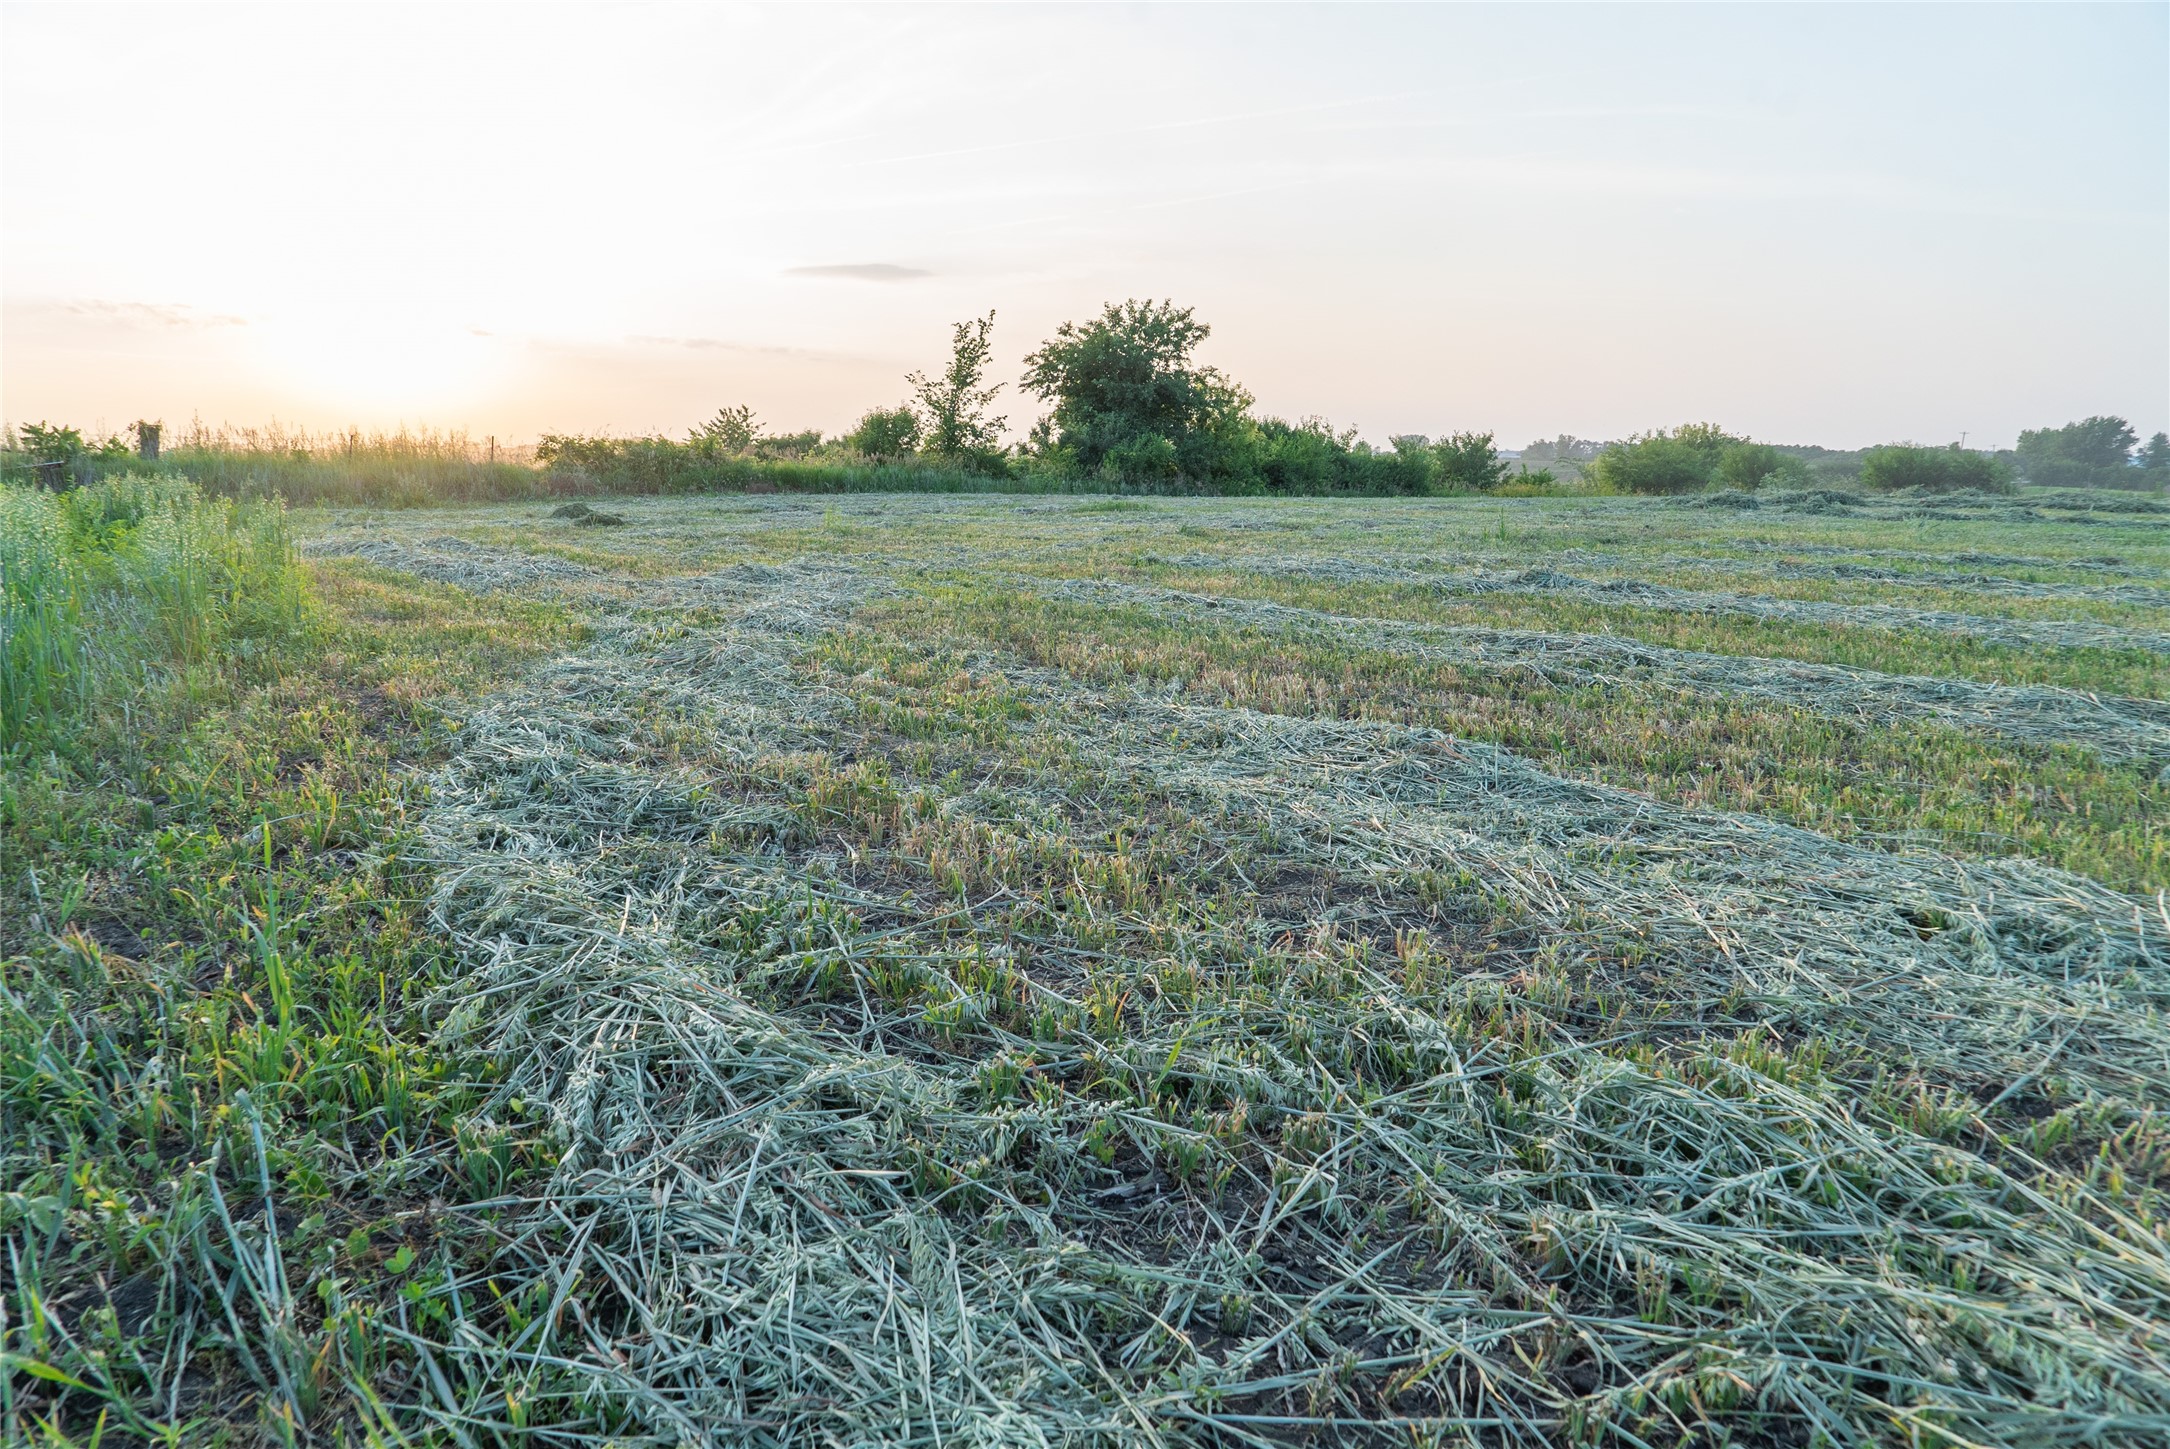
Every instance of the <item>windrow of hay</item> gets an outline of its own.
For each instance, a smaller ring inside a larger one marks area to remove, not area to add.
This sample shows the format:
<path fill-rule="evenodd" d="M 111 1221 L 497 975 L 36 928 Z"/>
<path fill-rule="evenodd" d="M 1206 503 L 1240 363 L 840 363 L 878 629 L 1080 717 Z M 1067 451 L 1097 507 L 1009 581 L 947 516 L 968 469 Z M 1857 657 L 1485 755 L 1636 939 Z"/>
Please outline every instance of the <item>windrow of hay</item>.
<path fill-rule="evenodd" d="M 1986 732 L 2033 744 L 2081 746 L 2111 761 L 2170 762 L 2170 703 L 2040 686 L 2007 686 L 1936 677 L 1894 675 L 1842 666 L 1674 649 L 1617 637 L 1359 618 L 1268 602 L 1100 580 L 1019 580 L 1017 585 L 1049 597 L 1108 607 L 1143 607 L 1177 617 L 1196 617 L 1316 641 L 1475 668 L 1523 670 L 1553 683 L 1639 685 L 1763 700 L 1832 717 L 1876 721 L 1919 720 Z"/>
<path fill-rule="evenodd" d="M 1759 594 L 1681 588 L 1634 579 L 1590 579 L 1546 567 L 1450 573 L 1331 557 L 1229 558 L 1189 555 L 1170 561 L 1186 567 L 1236 568 L 1261 575 L 1419 587 L 1444 596 L 1519 595 L 1569 595 L 1592 602 L 1707 616 L 1728 616 L 1886 630 L 1918 630 L 1956 634 L 2010 647 L 2099 648 L 2170 654 L 2170 634 L 2126 629 L 2094 621 L 2013 619 L 1907 606 L 1790 599 Z"/>
<path fill-rule="evenodd" d="M 1633 555 L 1570 547 L 1556 554 L 1557 562 L 1577 568 L 1712 573 L 1770 579 L 1873 584 L 2025 598 L 2080 600 L 2170 609 L 2170 588 L 2144 584 L 2091 584 L 2018 578 L 1984 572 L 1920 569 L 1904 570 L 1876 564 L 1847 562 L 1821 564 L 1715 555 Z M 1385 582 L 1430 582 L 1439 579 L 1440 570 L 1456 568 L 1513 569 L 1528 555 L 1464 550 L 1451 554 L 1397 555 L 1373 562 L 1392 571 L 1379 577 Z M 1231 557 L 1197 554 L 1170 561 L 1190 566 L 1229 565 Z M 2006 563 L 2053 570 L 2080 569 L 2082 563 L 2010 560 Z M 1355 561 L 1319 557 L 1315 562 L 1331 567 Z M 1255 567 L 1249 556 L 1234 555 L 1246 568 Z M 1276 559 L 1276 565 L 1313 561 Z M 1596 586 L 1610 585 L 1614 580 L 1594 580 Z"/>
<path fill-rule="evenodd" d="M 887 751 L 843 677 L 811 663 L 883 582 L 834 568 L 741 569 L 599 597 L 597 642 L 468 717 L 424 822 L 438 877 L 433 913 L 458 962 L 437 1003 L 448 1047 L 492 1064 L 505 1134 L 547 1133 L 562 1155 L 547 1193 L 494 1205 L 500 1251 L 484 1273 L 445 1280 L 454 1330 L 413 1340 L 429 1387 L 412 1407 L 459 1435 L 494 1433 L 511 1402 L 566 1443 L 1263 1444 L 1323 1433 L 1345 1442 L 1649 1442 L 1728 1432 L 2012 1444 L 2141 1441 L 2170 1432 L 2170 1370 L 2154 1327 L 2170 1315 L 2170 1254 L 2119 1196 L 1818 1072 L 1810 1039 L 1880 1041 L 1946 1085 L 2158 1101 L 2167 1081 L 2161 909 L 2053 872 L 1863 852 L 1765 822 L 1668 810 L 1640 797 L 1556 780 L 1507 754 L 1416 731 L 1270 717 L 1121 688 L 1105 692 L 990 656 L 1030 708 L 980 772 L 1018 798 L 1007 812 L 982 790 L 880 794 Z M 1521 958 L 1514 983 L 1404 944 L 1402 959 L 1334 940 L 1276 941 L 1197 902 L 1129 907 L 1079 881 L 1062 903 L 939 887 L 908 848 L 807 827 L 860 816 L 1011 831 L 1020 859 L 1063 859 L 1065 815 L 1144 792 L 1221 836 L 1226 870 L 1345 870 L 1389 894 L 1455 868 L 1559 945 Z M 1764 1024 L 1730 1047 L 1602 1006 L 1613 987 L 1671 991 L 1691 1019 Z M 519 1304 L 519 1332 L 469 1323 Z M 810 779 L 840 801 L 808 817 Z"/>
<path fill-rule="evenodd" d="M 308 556 L 357 558 L 434 582 L 449 584 L 478 593 L 512 590 L 540 581 L 593 580 L 596 571 L 571 562 L 515 550 L 497 549 L 441 534 L 414 542 L 391 537 L 334 536 L 312 540 L 302 547 Z"/>
<path fill-rule="evenodd" d="M 1845 489 L 1824 488 L 1748 493 L 1732 490 L 1689 495 L 1668 501 L 1674 506 L 1709 511 L 1762 512 L 1896 519 L 1990 520 L 2016 523 L 2129 524 L 2130 516 L 2170 512 L 2170 501 L 2138 491 L 2108 490 L 2035 491 L 2024 494 L 1983 493 L 1971 491 L 1933 492 L 1910 490 L 1873 495 Z M 2051 519 L 2041 509 L 2063 515 Z"/>
<path fill-rule="evenodd" d="M 1722 543 L 1726 549 L 1747 553 L 1774 553 L 1923 563 L 1981 569 L 2014 568 L 2110 574 L 2129 579 L 2170 579 L 2170 569 L 2114 556 L 2091 555 L 2064 557 L 2035 554 L 2010 554 L 1972 549 L 1945 551 L 1897 548 L 1868 544 L 1828 543 L 1789 539 L 1726 538 Z"/>

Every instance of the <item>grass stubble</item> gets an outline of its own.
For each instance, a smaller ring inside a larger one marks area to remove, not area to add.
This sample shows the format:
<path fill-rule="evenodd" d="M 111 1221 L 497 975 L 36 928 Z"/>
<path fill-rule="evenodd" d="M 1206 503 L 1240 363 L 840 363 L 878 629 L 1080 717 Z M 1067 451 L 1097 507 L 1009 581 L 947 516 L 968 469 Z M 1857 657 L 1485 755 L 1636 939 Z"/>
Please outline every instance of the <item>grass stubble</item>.
<path fill-rule="evenodd" d="M 95 1410 L 163 1427 L 450 1442 L 1401 1442 L 2144 1443 L 2170 1429 L 2161 1208 L 2169 919 L 2156 889 L 2117 889 L 2015 852 L 1826 833 L 1634 790 L 1417 719 L 1369 718 L 1327 689 L 1255 704 L 1092 643 L 1131 615 L 1212 640 L 1226 605 L 1128 583 L 1119 611 L 1077 606 L 1085 554 L 1180 520 L 1270 559 L 1366 525 L 1358 510 L 1313 512 L 1309 539 L 1272 508 L 1154 505 L 1159 515 L 938 504 L 902 508 L 627 506 L 628 525 L 576 563 L 542 522 L 427 520 L 323 541 L 322 578 L 350 643 L 331 674 L 417 681 L 434 653 L 477 663 L 368 768 L 401 813 L 357 829 L 377 921 L 331 970 L 332 912 L 292 921 L 313 852 L 275 820 L 225 853 L 242 898 L 215 989 L 195 987 L 218 936 L 128 966 L 48 911 L 13 971 L 8 1152 L 29 1171 L 7 1232 L 18 1264 L 8 1350 L 33 1373 L 14 1422 L 80 1435 Z M 2136 774 L 2126 827 L 2158 820 L 2144 715 L 2029 736 L 2007 712 L 1918 725 L 2032 762 L 2082 754 Z M 160 1069 L 236 1084 L 184 1111 L 112 1025 L 150 995 L 171 1015 L 226 1012 L 207 1055 Z M 157 1358 L 113 1322 L 46 1311 L 107 1263 L 156 1282 Z M 1242 622 L 1286 642 L 1316 625 L 1389 655 L 1414 646 L 1391 626 L 1280 609 Z M 139 1205 L 98 1166 L 133 1151 L 174 1179 Z M 359 1043 L 422 1080 L 395 1113 L 390 1082 L 325 1043 Z M 1596 678 L 1623 697 L 1697 698 L 1671 671 Z M 495 615 L 522 622 L 516 643 L 457 637 Z M 1415 508 L 1378 510 L 1387 531 L 1437 528 Z M 1743 679 L 1795 667 L 1730 655 Z"/>

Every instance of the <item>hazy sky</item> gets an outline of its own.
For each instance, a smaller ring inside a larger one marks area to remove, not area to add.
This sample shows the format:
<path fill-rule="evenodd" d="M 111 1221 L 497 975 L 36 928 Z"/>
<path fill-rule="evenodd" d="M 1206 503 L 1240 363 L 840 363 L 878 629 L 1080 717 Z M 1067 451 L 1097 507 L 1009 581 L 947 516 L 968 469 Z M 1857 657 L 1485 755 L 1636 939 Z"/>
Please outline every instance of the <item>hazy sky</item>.
<path fill-rule="evenodd" d="M 2009 443 L 2020 428 L 2119 411 L 2146 432 L 2170 425 L 2170 6 L 1586 6 L 732 9 L 612 6 L 8 6 L 0 14 L 0 409 L 10 421 L 428 424 L 525 439 L 545 430 L 681 430 L 724 403 L 750 402 L 772 426 L 839 429 L 944 355 L 950 322 L 993 307 L 1003 376 L 1058 324 L 1120 297 L 1173 297 L 1214 327 L 1204 352 L 1282 416 L 1321 414 L 1369 435 L 1489 428 L 1511 446 L 1564 430 L 1595 437 L 1704 418 L 1775 441 Z M 1005 392 L 1014 431 L 1038 404 Z"/>

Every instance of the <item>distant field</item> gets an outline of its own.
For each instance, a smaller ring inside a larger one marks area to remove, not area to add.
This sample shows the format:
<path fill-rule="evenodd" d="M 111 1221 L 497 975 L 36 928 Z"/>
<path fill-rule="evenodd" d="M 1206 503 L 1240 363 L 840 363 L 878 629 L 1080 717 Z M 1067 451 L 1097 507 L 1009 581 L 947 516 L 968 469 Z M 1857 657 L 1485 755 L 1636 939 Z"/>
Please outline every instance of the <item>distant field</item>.
<path fill-rule="evenodd" d="M 100 1405 L 147 1437 L 319 1430 L 447 1443 L 1370 1443 L 2145 1444 L 2170 1436 L 2170 1257 L 2163 1218 L 2170 1131 L 2170 513 L 2090 511 L 2036 498 L 1873 501 L 1803 494 L 1786 501 L 757 497 L 592 500 L 602 524 L 544 504 L 292 515 L 316 595 L 315 642 L 270 677 L 236 672 L 130 766 L 46 768 L 9 787 L 7 909 L 81 874 L 71 913 L 10 934 L 8 1233 L 32 1247 L 59 1331 L 7 1347 L 50 1368 L 7 1412 L 86 1437 Z M 129 1117 L 152 1051 L 199 1105 Z M 92 1321 L 99 1293 L 141 1282 L 147 1307 Z"/>

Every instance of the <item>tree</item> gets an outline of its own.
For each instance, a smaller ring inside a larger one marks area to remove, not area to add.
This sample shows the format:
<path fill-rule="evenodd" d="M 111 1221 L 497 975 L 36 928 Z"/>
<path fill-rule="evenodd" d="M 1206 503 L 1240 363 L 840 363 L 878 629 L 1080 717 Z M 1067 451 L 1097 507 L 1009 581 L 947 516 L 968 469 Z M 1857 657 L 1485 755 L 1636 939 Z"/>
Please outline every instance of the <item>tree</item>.
<path fill-rule="evenodd" d="M 751 451 L 761 439 L 762 429 L 749 405 L 740 406 L 720 409 L 717 414 L 691 431 L 688 440 L 689 446 L 705 457 L 741 455 Z"/>
<path fill-rule="evenodd" d="M 2032 483 L 2045 486 L 2126 486 L 2132 481 L 2124 474 L 2136 440 L 2130 424 L 2115 416 L 2096 416 L 2060 427 L 2023 431 L 2019 436 L 2016 452 L 2021 470 Z"/>
<path fill-rule="evenodd" d="M 2142 469 L 2150 475 L 2170 471 L 2170 434 L 2159 431 L 2151 436 L 2139 453 Z"/>
<path fill-rule="evenodd" d="M 1497 487 L 1509 474 L 1509 464 L 1499 456 L 1492 433 L 1459 432 L 1443 439 L 1432 447 L 1438 463 L 1438 482 L 1450 491 L 1487 492 Z"/>
<path fill-rule="evenodd" d="M 917 415 L 908 405 L 890 409 L 874 408 L 863 415 L 853 430 L 844 437 L 844 443 L 865 457 L 877 460 L 893 459 L 911 453 L 918 441 L 920 423 Z"/>
<path fill-rule="evenodd" d="M 992 309 L 986 317 L 953 324 L 952 358 L 942 373 L 931 379 L 919 372 L 907 375 L 922 415 L 920 441 L 924 452 L 944 459 L 969 461 L 984 465 L 999 462 L 999 441 L 1006 419 L 987 415 L 985 409 L 1001 389 L 1001 385 L 983 386 L 984 374 L 991 355 L 991 330 L 995 314 Z"/>
<path fill-rule="evenodd" d="M 1701 491 L 1715 478 L 1724 448 L 1744 441 L 1710 424 L 1689 424 L 1671 432 L 1661 429 L 1608 445 L 1593 461 L 1589 472 L 1601 490 L 1609 493 L 1666 495 Z"/>
<path fill-rule="evenodd" d="M 1727 445 L 1720 451 L 1715 477 L 1729 487 L 1751 491 L 1773 475 L 1783 476 L 1788 459 L 1771 445 L 1743 441 Z"/>
<path fill-rule="evenodd" d="M 17 430 L 21 448 L 41 463 L 67 463 L 85 455 L 87 447 L 79 428 L 41 423 L 22 423 Z"/>
<path fill-rule="evenodd" d="M 1054 406 L 1050 419 L 1051 448 L 1082 470 L 1097 471 L 1112 458 L 1118 472 L 1133 459 L 1160 468 L 1172 452 L 1178 474 L 1204 480 L 1240 466 L 1232 451 L 1250 396 L 1214 368 L 1196 365 L 1192 354 L 1211 332 L 1187 307 L 1131 300 L 1105 306 L 1100 317 L 1081 325 L 1067 322 L 1026 361 L 1023 387 Z M 1145 440 L 1164 439 L 1167 449 Z"/>
<path fill-rule="evenodd" d="M 2011 482 L 2006 467 L 1990 454 L 1963 450 L 1956 445 L 1940 448 L 1895 444 L 1868 449 L 1863 457 L 1860 479 L 1862 486 L 1882 490 L 1917 489 L 1928 491 L 1974 490 L 1984 492 L 2010 492 Z"/>

